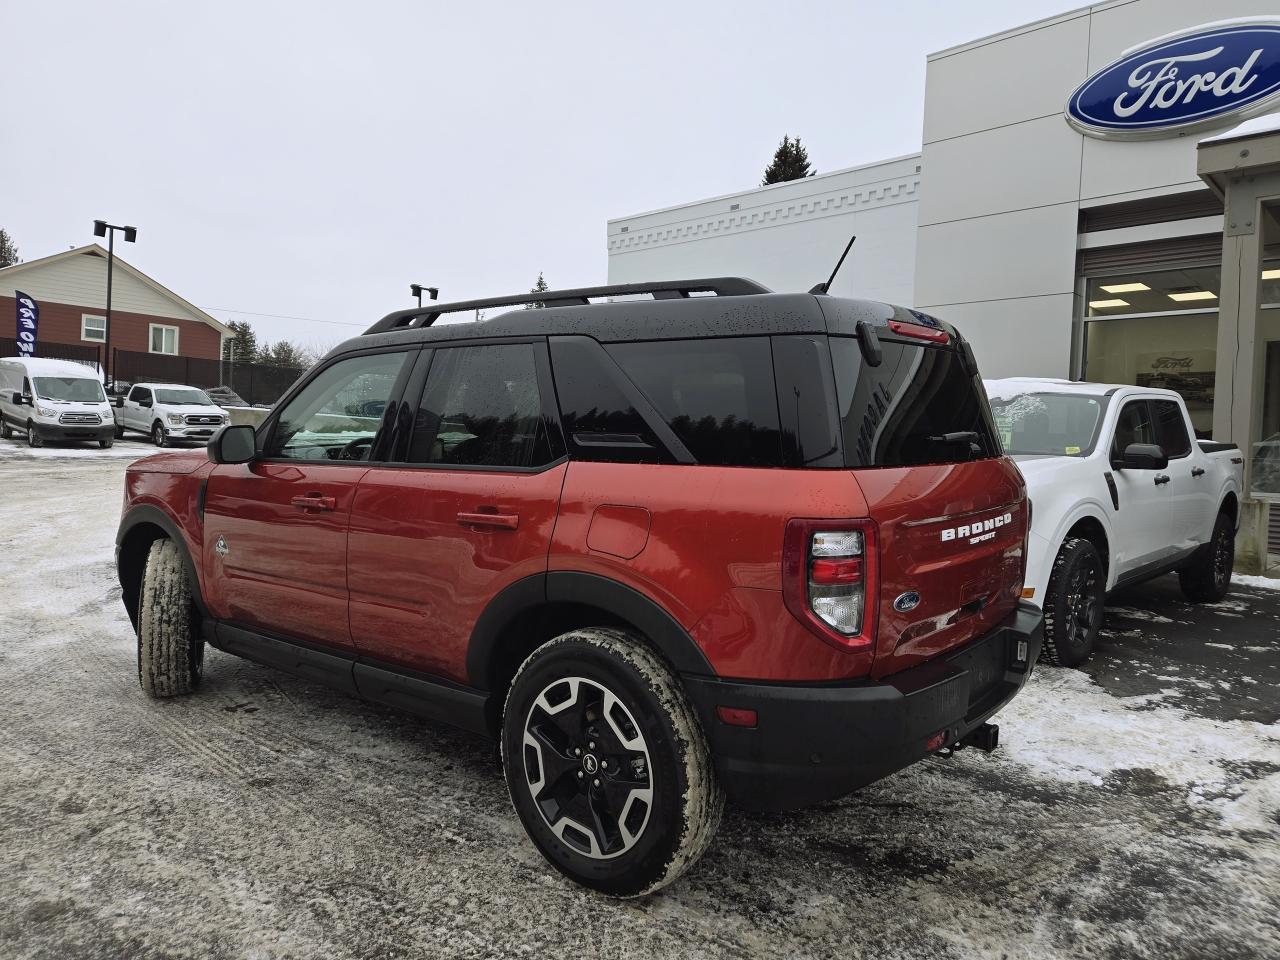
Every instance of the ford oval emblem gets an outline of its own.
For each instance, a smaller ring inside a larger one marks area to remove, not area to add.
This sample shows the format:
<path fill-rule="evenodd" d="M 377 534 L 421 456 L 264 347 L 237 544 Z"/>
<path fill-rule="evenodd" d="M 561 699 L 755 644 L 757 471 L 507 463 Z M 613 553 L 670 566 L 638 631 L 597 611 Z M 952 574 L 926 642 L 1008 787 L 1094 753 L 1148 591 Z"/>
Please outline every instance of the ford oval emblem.
<path fill-rule="evenodd" d="M 920 602 L 921 598 L 917 592 L 911 591 L 900 594 L 893 602 L 893 606 L 896 611 L 901 612 L 908 612 L 916 608 Z"/>
<path fill-rule="evenodd" d="M 1168 35 L 1127 51 L 1121 58 L 1087 78 L 1069 97 L 1065 115 L 1073 127 L 1087 135 L 1105 138 L 1135 138 L 1178 135 L 1190 129 L 1268 112 L 1280 102 L 1280 18 L 1262 17 L 1203 25 Z"/>

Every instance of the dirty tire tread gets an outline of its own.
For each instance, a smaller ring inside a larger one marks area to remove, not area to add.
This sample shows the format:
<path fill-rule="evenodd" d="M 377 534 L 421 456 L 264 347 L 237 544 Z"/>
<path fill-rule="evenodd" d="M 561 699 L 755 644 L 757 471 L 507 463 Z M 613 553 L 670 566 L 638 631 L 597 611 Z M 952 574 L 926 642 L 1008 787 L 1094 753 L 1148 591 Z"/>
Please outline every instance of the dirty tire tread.
<path fill-rule="evenodd" d="M 1231 540 L 1232 559 L 1234 556 L 1234 524 L 1226 513 L 1220 512 L 1217 516 L 1211 537 L 1210 549 L 1202 550 L 1193 562 L 1178 570 L 1179 584 L 1184 597 L 1189 601 L 1195 603 L 1213 603 L 1222 600 L 1230 588 L 1230 574 L 1221 589 L 1215 581 L 1214 572 L 1214 552 L 1212 548 L 1224 527 Z"/>
<path fill-rule="evenodd" d="M 647 683 L 658 700 L 676 737 L 675 748 L 682 765 L 688 800 L 684 807 L 682 832 L 671 857 L 660 875 L 634 891 L 607 894 L 624 899 L 647 896 L 676 881 L 704 856 L 719 827 L 724 807 L 724 795 L 718 782 L 707 741 L 693 708 L 670 668 L 636 633 L 612 627 L 592 627 L 574 629 L 538 647 L 520 666 L 510 684 L 503 711 L 504 733 L 500 738 L 505 769 L 505 719 L 521 677 L 530 667 L 561 646 L 573 643 L 589 644 L 630 666 Z M 508 791 L 512 791 L 511 778 L 507 777 Z"/>
<path fill-rule="evenodd" d="M 1047 586 L 1044 609 L 1044 630 L 1040 661 L 1055 666 L 1071 666 L 1088 659 L 1092 652 L 1091 648 L 1079 662 L 1065 654 L 1056 641 L 1057 621 L 1060 614 L 1057 601 L 1058 585 L 1075 556 L 1087 546 L 1096 553 L 1096 547 L 1089 541 L 1082 538 L 1070 538 L 1064 542 L 1055 559 Z"/>
<path fill-rule="evenodd" d="M 139 606 L 138 651 L 139 682 L 150 697 L 164 698 L 191 693 L 199 683 L 199 673 L 193 668 L 192 605 L 190 588 L 178 546 L 170 539 L 158 539 L 151 546 L 146 562 Z"/>

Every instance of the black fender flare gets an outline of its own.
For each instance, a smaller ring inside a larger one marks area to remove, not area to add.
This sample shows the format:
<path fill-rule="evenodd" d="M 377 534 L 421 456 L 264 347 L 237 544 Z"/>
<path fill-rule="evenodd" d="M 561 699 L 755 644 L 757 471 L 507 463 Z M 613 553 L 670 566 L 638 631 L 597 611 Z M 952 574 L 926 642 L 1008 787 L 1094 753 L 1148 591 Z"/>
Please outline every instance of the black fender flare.
<path fill-rule="evenodd" d="M 506 587 L 493 598 L 477 621 L 469 641 L 466 660 L 467 675 L 473 687 L 487 690 L 489 686 L 489 667 L 494 662 L 503 633 L 519 618 L 533 614 L 545 604 L 572 603 L 604 609 L 632 625 L 646 637 L 680 674 L 715 676 L 714 670 L 702 651 L 681 624 L 653 600 L 631 587 L 603 576 L 573 571 L 554 571 L 524 578 Z"/>
<path fill-rule="evenodd" d="M 156 526 L 177 545 L 188 577 L 193 600 L 202 616 L 207 618 L 208 614 L 201 592 L 200 581 L 186 539 L 177 523 L 164 511 L 154 505 L 142 504 L 132 507 L 122 518 L 116 534 L 116 559 L 117 577 L 123 592 L 126 588 L 123 547 L 131 531 L 144 524 Z M 121 594 L 136 630 L 136 602 L 132 604 Z"/>

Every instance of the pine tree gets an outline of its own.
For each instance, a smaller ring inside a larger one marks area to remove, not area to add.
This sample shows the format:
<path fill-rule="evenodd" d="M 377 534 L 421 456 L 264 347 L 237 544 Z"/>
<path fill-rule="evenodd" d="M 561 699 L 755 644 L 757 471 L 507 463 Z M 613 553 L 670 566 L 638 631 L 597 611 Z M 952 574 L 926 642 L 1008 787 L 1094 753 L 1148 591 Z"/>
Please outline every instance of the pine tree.
<path fill-rule="evenodd" d="M 540 272 L 536 283 L 530 290 L 531 293 L 544 293 L 550 289 L 544 278 L 542 272 Z M 524 309 L 531 309 L 540 308 L 546 305 L 541 301 L 534 301 L 525 305 Z"/>
<path fill-rule="evenodd" d="M 243 363 L 256 362 L 259 358 L 259 347 L 255 332 L 249 322 L 237 321 L 230 321 L 227 325 L 232 331 L 232 335 L 223 341 L 223 359 Z"/>
<path fill-rule="evenodd" d="M 0 228 L 0 268 L 6 267 L 14 264 L 22 262 L 18 249 L 11 236 L 2 228 Z"/>
<path fill-rule="evenodd" d="M 793 140 L 787 134 L 783 139 L 775 152 L 772 162 L 767 168 L 762 181 L 762 185 L 791 181 L 814 175 L 815 171 L 811 171 L 807 151 L 802 145 L 799 136 Z"/>

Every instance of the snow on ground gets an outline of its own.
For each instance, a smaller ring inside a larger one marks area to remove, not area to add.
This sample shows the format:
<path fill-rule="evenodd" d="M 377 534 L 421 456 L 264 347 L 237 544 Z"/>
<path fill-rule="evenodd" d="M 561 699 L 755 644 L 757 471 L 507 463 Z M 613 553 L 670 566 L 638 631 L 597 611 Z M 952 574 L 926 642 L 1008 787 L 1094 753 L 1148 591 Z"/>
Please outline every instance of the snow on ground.
<path fill-rule="evenodd" d="M 156 453 L 158 449 L 148 440 L 131 434 L 122 439 L 116 440 L 112 447 L 103 449 L 94 441 L 56 443 L 48 442 L 41 447 L 31 448 L 24 439 L 0 439 L 0 461 L 31 459 L 78 460 L 133 460 Z"/>
<path fill-rule="evenodd" d="M 931 759 L 839 802 L 791 814 L 759 815 L 730 810 L 706 858 L 675 886 L 652 898 L 618 904 L 576 888 L 549 869 L 526 840 L 512 811 L 489 744 L 210 650 L 205 684 L 195 696 L 164 702 L 147 701 L 137 686 L 134 642 L 112 571 L 113 540 L 125 463 L 110 457 L 25 458 L 0 453 L 0 776 L 0 957 L 657 957 L 1096 958 L 1280 958 L 1280 636 L 1280 592 L 1239 580 L 1223 605 L 1186 605 L 1171 577 L 1118 596 L 1099 655 L 1084 671 L 1040 667 L 1022 696 L 1000 715 L 1002 747 L 990 757 L 973 750 Z"/>

